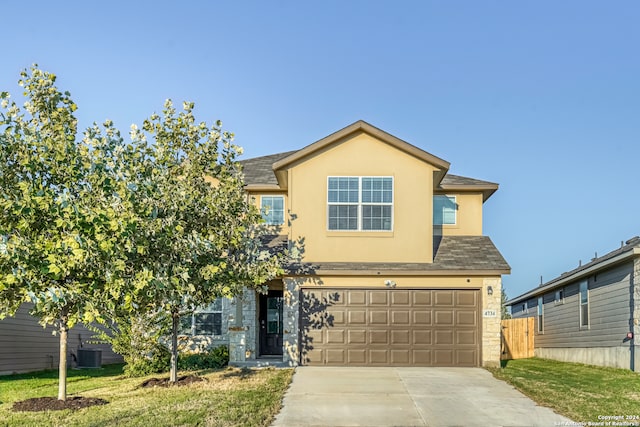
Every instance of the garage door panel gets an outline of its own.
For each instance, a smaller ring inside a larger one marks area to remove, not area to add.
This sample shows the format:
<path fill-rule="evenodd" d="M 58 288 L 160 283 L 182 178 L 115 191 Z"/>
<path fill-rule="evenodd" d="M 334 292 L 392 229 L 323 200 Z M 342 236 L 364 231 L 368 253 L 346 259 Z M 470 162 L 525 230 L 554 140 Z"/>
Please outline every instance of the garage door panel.
<path fill-rule="evenodd" d="M 432 306 L 431 298 L 432 300 L 432 291 L 426 290 L 420 291 L 422 290 L 418 290 L 413 292 L 413 307 L 420 306 Z"/>
<path fill-rule="evenodd" d="M 476 366 L 477 354 L 477 350 L 456 350 L 456 365 L 461 366 L 467 366 L 471 367 Z"/>
<path fill-rule="evenodd" d="M 393 365 L 407 366 L 411 364 L 410 355 L 412 354 L 408 350 L 404 349 L 405 350 L 390 350 L 390 359 L 391 357 L 390 363 Z"/>
<path fill-rule="evenodd" d="M 342 348 L 328 348 L 326 351 L 326 358 L 327 364 L 344 365 L 346 361 L 346 350 Z"/>
<path fill-rule="evenodd" d="M 389 353 L 387 349 L 369 349 L 369 362 L 374 365 L 376 364 L 381 365 L 387 365 L 389 362 Z"/>
<path fill-rule="evenodd" d="M 413 335 L 413 344 L 416 345 L 431 345 L 432 343 L 432 331 L 430 330 L 414 330 L 412 331 Z"/>
<path fill-rule="evenodd" d="M 431 350 L 413 350 L 412 353 L 413 359 L 412 361 L 414 365 L 421 366 L 431 366 L 432 364 Z"/>
<path fill-rule="evenodd" d="M 452 329 L 448 330 L 436 330 L 434 334 L 434 345 L 439 346 L 443 345 L 448 346 L 454 343 L 454 333 Z"/>
<path fill-rule="evenodd" d="M 477 292 L 473 291 L 456 291 L 456 306 L 461 307 L 475 307 L 477 304 Z"/>
<path fill-rule="evenodd" d="M 436 311 L 435 314 L 435 325 L 438 326 L 452 326 L 453 324 L 454 315 L 452 311 Z"/>
<path fill-rule="evenodd" d="M 431 325 L 432 320 L 431 319 L 431 315 L 432 315 L 431 311 L 414 311 L 413 314 L 413 321 L 414 325 L 427 326 Z"/>
<path fill-rule="evenodd" d="M 360 349 L 347 349 L 348 362 L 349 364 L 358 365 L 362 365 L 367 363 L 367 351 L 364 347 Z"/>
<path fill-rule="evenodd" d="M 371 291 L 369 297 L 369 303 L 371 306 L 382 305 L 388 305 L 388 291 Z"/>
<path fill-rule="evenodd" d="M 343 329 L 332 329 L 327 331 L 327 338 L 326 343 L 329 344 L 345 344 L 346 331 Z"/>
<path fill-rule="evenodd" d="M 348 301 L 349 305 L 366 305 L 366 292 L 364 291 L 353 291 L 353 290 L 349 292 L 349 294 Z"/>
<path fill-rule="evenodd" d="M 433 362 L 434 366 L 454 366 L 455 364 L 454 354 L 454 350 L 450 349 L 437 349 L 433 351 Z"/>
<path fill-rule="evenodd" d="M 394 290 L 391 294 L 391 302 L 394 307 L 401 306 L 410 306 L 410 292 L 402 290 Z"/>
<path fill-rule="evenodd" d="M 362 330 L 358 330 L 350 329 L 347 334 L 348 338 L 348 344 L 352 345 L 355 344 L 366 344 L 366 340 L 367 334 L 366 330 L 360 329 Z"/>
<path fill-rule="evenodd" d="M 373 310 L 369 311 L 369 323 L 372 325 L 387 325 L 388 323 L 388 318 L 389 312 L 386 310 L 381 310 L 375 309 L 377 310 Z"/>
<path fill-rule="evenodd" d="M 370 330 L 369 333 L 369 343 L 372 344 L 389 344 L 389 332 L 391 331 L 385 330 Z"/>
<path fill-rule="evenodd" d="M 433 291 L 435 296 L 435 305 L 439 307 L 450 306 L 452 307 L 454 304 L 454 295 L 453 291 L 445 290 L 436 290 L 438 291 Z"/>
<path fill-rule="evenodd" d="M 391 321 L 393 326 L 400 326 L 407 327 L 410 323 L 410 314 L 409 310 L 395 310 L 391 312 Z"/>
<path fill-rule="evenodd" d="M 477 324 L 477 312 L 470 310 L 457 310 L 456 313 L 456 325 L 461 326 L 466 326 L 475 327 Z"/>
<path fill-rule="evenodd" d="M 478 290 L 428 289 L 411 290 L 403 289 L 332 289 L 312 290 L 306 289 L 302 291 L 301 316 L 301 363 L 308 365 L 446 366 L 478 366 L 480 362 L 480 331 L 482 327 L 480 313 L 480 294 Z"/>
<path fill-rule="evenodd" d="M 455 342 L 457 346 L 458 345 L 471 345 L 475 346 L 477 343 L 475 330 L 457 330 L 455 334 L 456 338 Z"/>
<path fill-rule="evenodd" d="M 334 309 L 327 311 L 328 315 L 328 319 L 331 321 L 333 326 L 336 327 L 340 327 L 346 325 L 346 319 L 345 312 L 343 311 L 338 311 Z"/>
<path fill-rule="evenodd" d="M 391 330 L 391 345 L 400 345 L 404 344 L 408 345 L 410 342 L 410 335 L 411 335 L 409 330 Z"/>
<path fill-rule="evenodd" d="M 367 315 L 366 310 L 362 309 L 352 309 L 354 310 L 348 312 L 349 325 L 362 325 L 366 324 L 366 319 Z"/>

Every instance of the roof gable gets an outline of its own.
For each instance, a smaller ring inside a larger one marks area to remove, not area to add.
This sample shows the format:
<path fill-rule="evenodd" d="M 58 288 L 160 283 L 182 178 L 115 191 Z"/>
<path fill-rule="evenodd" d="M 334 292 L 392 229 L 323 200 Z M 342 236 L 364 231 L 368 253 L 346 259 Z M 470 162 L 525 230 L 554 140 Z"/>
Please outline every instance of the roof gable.
<path fill-rule="evenodd" d="M 273 169 L 276 175 L 278 183 L 282 188 L 286 188 L 286 179 L 287 169 L 294 164 L 299 164 L 320 151 L 325 150 L 333 145 L 338 144 L 351 135 L 358 133 L 365 133 L 370 135 L 378 140 L 434 166 L 436 170 L 434 182 L 440 182 L 445 175 L 450 166 L 450 163 L 371 125 L 364 121 L 360 120 L 289 155 L 274 162 Z"/>

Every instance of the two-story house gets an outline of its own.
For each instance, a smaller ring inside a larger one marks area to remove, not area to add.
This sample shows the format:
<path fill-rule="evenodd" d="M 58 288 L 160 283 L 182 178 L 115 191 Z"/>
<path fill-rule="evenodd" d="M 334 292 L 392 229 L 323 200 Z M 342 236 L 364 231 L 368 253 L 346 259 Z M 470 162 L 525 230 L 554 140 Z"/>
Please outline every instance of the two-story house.
<path fill-rule="evenodd" d="M 225 300 L 208 313 L 222 342 L 229 342 L 232 364 L 278 361 L 290 365 L 458 366 L 498 365 L 500 358 L 500 327 L 501 275 L 510 273 L 509 266 L 489 238 L 482 235 L 482 205 L 498 188 L 497 184 L 448 174 L 448 162 L 362 121 L 358 121 L 300 150 L 243 160 L 246 189 L 274 230 L 273 240 L 267 244 L 275 248 L 288 242 L 300 252 L 301 261 L 288 266 L 285 276 L 268 284 L 267 294 L 248 292 L 232 301 Z"/>

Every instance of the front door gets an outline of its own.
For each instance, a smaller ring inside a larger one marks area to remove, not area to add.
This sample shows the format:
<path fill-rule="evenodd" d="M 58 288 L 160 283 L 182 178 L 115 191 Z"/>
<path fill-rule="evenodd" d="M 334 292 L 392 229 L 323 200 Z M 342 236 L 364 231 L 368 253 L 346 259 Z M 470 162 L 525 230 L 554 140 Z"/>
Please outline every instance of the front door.
<path fill-rule="evenodd" d="M 283 314 L 283 291 L 270 290 L 267 295 L 260 295 L 260 311 L 259 315 L 260 331 L 260 355 L 283 355 L 283 326 L 282 322 Z"/>

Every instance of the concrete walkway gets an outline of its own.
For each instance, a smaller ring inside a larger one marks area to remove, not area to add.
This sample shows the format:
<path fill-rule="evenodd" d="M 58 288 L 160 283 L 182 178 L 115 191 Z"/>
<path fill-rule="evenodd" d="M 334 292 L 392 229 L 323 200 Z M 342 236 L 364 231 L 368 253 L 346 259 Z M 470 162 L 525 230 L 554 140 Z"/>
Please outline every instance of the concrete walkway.
<path fill-rule="evenodd" d="M 509 385 L 496 379 L 487 371 L 477 368 L 438 368 L 298 367 L 291 385 L 284 398 L 283 407 L 273 426 L 510 426 L 548 426 L 571 425 L 571 420 L 556 414 L 550 409 L 539 406 Z"/>

